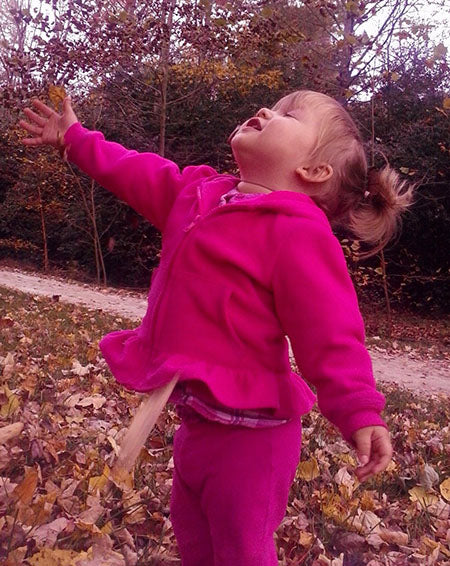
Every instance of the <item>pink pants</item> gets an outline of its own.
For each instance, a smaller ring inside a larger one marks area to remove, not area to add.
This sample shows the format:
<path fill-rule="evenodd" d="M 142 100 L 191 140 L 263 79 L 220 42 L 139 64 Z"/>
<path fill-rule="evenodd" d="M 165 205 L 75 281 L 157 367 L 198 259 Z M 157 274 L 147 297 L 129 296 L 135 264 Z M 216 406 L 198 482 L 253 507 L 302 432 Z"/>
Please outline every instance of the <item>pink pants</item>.
<path fill-rule="evenodd" d="M 190 416 L 184 418 L 174 437 L 174 471 L 171 504 L 171 519 L 182 560 L 182 566 L 274 566 L 278 564 L 273 535 L 285 514 L 289 492 L 299 460 L 301 445 L 301 419 L 273 428 L 252 429 L 238 426 L 228 426 L 208 421 L 200 417 Z"/>

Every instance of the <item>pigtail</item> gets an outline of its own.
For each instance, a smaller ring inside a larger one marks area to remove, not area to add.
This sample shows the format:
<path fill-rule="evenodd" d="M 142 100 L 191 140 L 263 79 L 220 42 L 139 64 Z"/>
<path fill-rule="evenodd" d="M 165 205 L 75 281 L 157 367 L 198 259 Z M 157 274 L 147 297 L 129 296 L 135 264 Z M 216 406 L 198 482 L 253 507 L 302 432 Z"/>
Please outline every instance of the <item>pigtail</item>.
<path fill-rule="evenodd" d="M 385 247 L 391 238 L 398 234 L 401 228 L 401 214 L 407 210 L 413 203 L 413 195 L 415 186 L 401 179 L 396 171 L 388 165 L 378 171 L 371 168 L 368 173 L 366 190 L 360 204 L 349 211 L 349 228 L 360 240 L 374 245 L 368 252 L 357 254 L 357 260 L 372 256 Z"/>

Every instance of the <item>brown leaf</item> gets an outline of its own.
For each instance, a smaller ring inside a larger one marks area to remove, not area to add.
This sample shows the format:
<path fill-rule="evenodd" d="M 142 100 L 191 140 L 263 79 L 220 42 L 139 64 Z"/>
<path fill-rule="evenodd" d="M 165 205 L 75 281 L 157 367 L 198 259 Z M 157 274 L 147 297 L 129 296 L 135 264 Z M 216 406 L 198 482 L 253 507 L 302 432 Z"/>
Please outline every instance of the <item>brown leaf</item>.
<path fill-rule="evenodd" d="M 14 325 L 14 321 L 10 317 L 6 316 L 8 317 L 0 318 L 0 329 L 13 327 L 12 326 Z"/>
<path fill-rule="evenodd" d="M 5 380 L 9 379 L 12 375 L 14 370 L 15 365 L 14 356 L 11 352 L 8 352 L 4 360 L 3 375 L 3 379 Z"/>
<path fill-rule="evenodd" d="M 95 538 L 94 546 L 90 549 L 89 549 L 87 558 L 76 562 L 76 566 L 126 566 L 124 558 L 121 554 L 112 550 L 112 541 L 108 535 L 103 535 Z"/>
<path fill-rule="evenodd" d="M 20 422 L 17 422 L 0 428 L 0 445 L 3 445 L 11 439 L 19 435 L 22 432 L 24 424 Z"/>
<path fill-rule="evenodd" d="M 439 488 L 442 495 L 446 501 L 450 501 L 450 478 L 446 478 L 440 485 Z"/>
<path fill-rule="evenodd" d="M 44 548 L 29 558 L 27 558 L 27 562 L 32 566 L 75 566 L 79 564 L 79 561 L 87 556 L 86 552 L 79 553 L 72 550 L 65 550 Z"/>
<path fill-rule="evenodd" d="M 63 517 L 60 517 L 47 524 L 43 525 L 39 527 L 32 532 L 31 536 L 37 543 L 38 547 L 49 546 L 53 546 L 56 542 L 58 535 L 62 532 L 70 525 L 70 521 Z"/>
<path fill-rule="evenodd" d="M 407 545 L 409 541 L 409 538 L 407 534 L 400 531 L 395 531 L 383 528 L 379 528 L 378 533 L 382 540 L 388 543 L 388 544 Z"/>
<path fill-rule="evenodd" d="M 33 467 L 27 471 L 23 480 L 14 490 L 13 494 L 21 504 L 27 505 L 31 502 L 37 486 L 38 479 L 38 475 L 37 471 Z"/>
<path fill-rule="evenodd" d="M 66 92 L 63 86 L 50 85 L 48 89 L 48 94 L 50 101 L 57 111 L 62 102 L 66 96 Z"/>

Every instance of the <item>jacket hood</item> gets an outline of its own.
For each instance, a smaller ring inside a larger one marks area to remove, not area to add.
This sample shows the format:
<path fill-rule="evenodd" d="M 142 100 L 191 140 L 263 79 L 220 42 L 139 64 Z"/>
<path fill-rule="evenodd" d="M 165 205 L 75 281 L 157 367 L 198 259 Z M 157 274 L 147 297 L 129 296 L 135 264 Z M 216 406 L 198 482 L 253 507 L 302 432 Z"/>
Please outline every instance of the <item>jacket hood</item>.
<path fill-rule="evenodd" d="M 242 201 L 242 205 L 246 207 L 273 211 L 274 213 L 288 215 L 286 216 L 300 217 L 318 222 L 330 228 L 329 220 L 323 210 L 308 195 L 294 191 L 281 190 L 268 193 L 255 193 L 255 198 Z M 218 199 L 236 186 L 240 179 L 231 175 L 217 175 L 217 176 L 204 181 L 197 191 L 199 210 L 204 211 L 217 204 Z"/>

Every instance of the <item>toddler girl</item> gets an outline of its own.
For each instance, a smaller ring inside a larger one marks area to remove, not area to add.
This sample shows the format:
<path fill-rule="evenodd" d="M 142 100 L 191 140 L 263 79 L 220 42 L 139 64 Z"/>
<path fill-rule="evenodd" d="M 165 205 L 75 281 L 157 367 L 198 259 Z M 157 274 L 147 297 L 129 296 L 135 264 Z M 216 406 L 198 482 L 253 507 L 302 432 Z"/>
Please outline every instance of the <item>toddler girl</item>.
<path fill-rule="evenodd" d="M 301 416 L 309 411 L 317 398 L 306 383 L 315 385 L 320 410 L 356 451 L 362 466 L 355 471 L 361 481 L 385 469 L 393 453 L 386 425 L 380 415 L 386 400 L 375 388 L 370 357 L 364 345 L 364 327 L 342 250 L 330 227 L 339 224 L 350 228 L 357 236 L 381 249 L 394 233 L 399 213 L 411 202 L 411 192 L 388 166 L 380 172 L 368 171 L 360 136 L 349 114 L 329 96 L 309 91 L 299 91 L 282 98 L 272 109 L 264 108 L 236 129 L 229 139 L 241 176 L 221 175 L 207 165 L 189 166 L 181 171 L 174 163 L 155 154 L 130 151 L 81 126 L 66 98 L 61 116 L 40 101 L 33 101 L 36 111 L 24 109 L 29 121 L 20 123 L 33 136 L 22 141 L 29 146 L 48 144 L 59 147 L 73 163 L 140 213 L 163 232 L 161 260 L 150 287 L 147 313 L 137 329 L 113 332 L 102 339 L 99 346 L 116 379 L 126 387 L 141 392 L 157 389 L 180 371 L 179 382 L 171 397 L 183 421 L 174 438 L 174 472 L 170 514 L 184 566 L 272 566 L 278 563 L 273 535 L 284 515 L 301 448 Z M 301 376 L 290 369 L 288 335 Z"/>

